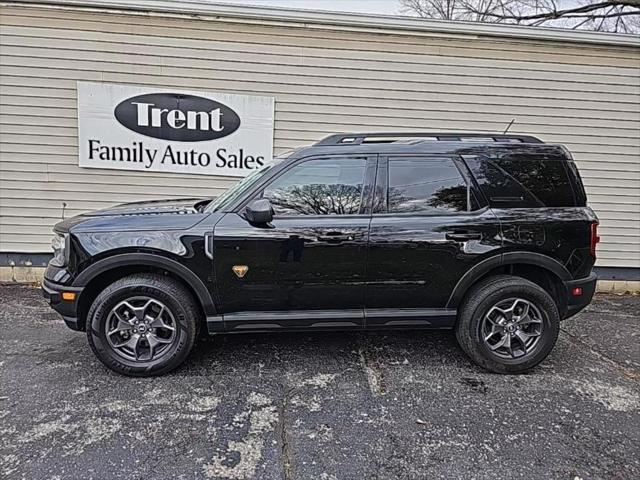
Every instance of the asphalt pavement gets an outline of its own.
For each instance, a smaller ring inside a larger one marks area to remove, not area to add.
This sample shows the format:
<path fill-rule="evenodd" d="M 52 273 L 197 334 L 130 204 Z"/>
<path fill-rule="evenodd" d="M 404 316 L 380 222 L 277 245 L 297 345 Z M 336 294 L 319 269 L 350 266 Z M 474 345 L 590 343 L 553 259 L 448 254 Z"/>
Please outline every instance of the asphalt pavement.
<path fill-rule="evenodd" d="M 556 348 L 547 360 L 530 374 L 515 376 L 492 375 L 473 365 L 458 348 L 451 332 L 343 333 L 232 335 L 200 340 L 185 366 L 163 377 L 140 379 L 123 377 L 107 370 L 93 357 L 84 334 L 68 330 L 34 288 L 13 285 L 0 287 L 0 479 L 305 479 L 333 480 L 352 479 L 640 479 L 640 296 L 599 296 L 585 312 L 564 322 Z"/>

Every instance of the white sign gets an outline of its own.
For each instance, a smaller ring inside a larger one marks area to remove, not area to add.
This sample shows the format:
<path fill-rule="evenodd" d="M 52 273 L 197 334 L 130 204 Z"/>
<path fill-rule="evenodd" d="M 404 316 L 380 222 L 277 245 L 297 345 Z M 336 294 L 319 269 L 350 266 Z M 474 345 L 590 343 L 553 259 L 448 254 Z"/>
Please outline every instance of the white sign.
<path fill-rule="evenodd" d="M 98 83 L 78 82 L 79 167 L 234 176 L 244 176 L 271 160 L 273 151 L 274 99 L 270 97 L 249 96 L 166 88 L 156 88 Z"/>

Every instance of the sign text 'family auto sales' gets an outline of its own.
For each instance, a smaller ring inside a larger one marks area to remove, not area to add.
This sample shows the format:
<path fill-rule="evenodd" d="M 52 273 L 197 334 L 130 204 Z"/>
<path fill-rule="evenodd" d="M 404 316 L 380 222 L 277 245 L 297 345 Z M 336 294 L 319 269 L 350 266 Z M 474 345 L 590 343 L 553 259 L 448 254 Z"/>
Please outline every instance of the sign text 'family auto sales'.
<path fill-rule="evenodd" d="M 264 97 L 188 91 L 177 89 L 141 87 L 100 83 L 78 82 L 79 166 L 84 167 L 233 176 L 244 176 L 272 159 L 273 145 L 274 98 Z"/>

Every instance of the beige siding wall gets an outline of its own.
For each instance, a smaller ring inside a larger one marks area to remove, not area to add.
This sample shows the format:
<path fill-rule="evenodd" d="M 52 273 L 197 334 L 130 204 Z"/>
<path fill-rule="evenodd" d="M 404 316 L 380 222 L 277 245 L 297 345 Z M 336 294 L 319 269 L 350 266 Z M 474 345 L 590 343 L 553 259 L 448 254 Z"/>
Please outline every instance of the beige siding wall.
<path fill-rule="evenodd" d="M 330 133 L 358 130 L 411 130 L 502 131 L 512 118 L 517 118 L 510 132 L 536 135 L 548 142 L 564 143 L 573 152 L 583 177 L 591 205 L 601 219 L 600 266 L 640 267 L 640 52 L 638 48 L 436 34 L 376 34 L 342 30 L 185 19 L 160 15 L 126 14 L 11 6 L 1 7 L 0 183 L 0 252 L 48 252 L 51 226 L 62 216 L 62 202 L 67 202 L 66 216 L 120 202 L 164 197 L 217 195 L 234 181 L 218 177 L 85 169 L 78 168 L 76 81 L 83 80 L 271 95 L 276 98 L 275 153 L 313 142 Z"/>

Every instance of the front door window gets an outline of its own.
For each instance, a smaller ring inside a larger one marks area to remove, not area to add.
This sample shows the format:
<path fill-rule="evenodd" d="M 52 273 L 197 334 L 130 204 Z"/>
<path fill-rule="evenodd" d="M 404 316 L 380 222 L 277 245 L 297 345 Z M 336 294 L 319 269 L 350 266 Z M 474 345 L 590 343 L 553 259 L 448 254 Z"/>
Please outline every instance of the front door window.
<path fill-rule="evenodd" d="M 355 214 L 361 213 L 364 175 L 366 162 L 366 158 L 341 158 L 339 159 L 320 159 L 312 160 L 296 165 L 274 180 L 263 192 L 263 198 L 267 198 L 273 207 L 276 216 L 338 215 Z"/>

